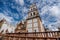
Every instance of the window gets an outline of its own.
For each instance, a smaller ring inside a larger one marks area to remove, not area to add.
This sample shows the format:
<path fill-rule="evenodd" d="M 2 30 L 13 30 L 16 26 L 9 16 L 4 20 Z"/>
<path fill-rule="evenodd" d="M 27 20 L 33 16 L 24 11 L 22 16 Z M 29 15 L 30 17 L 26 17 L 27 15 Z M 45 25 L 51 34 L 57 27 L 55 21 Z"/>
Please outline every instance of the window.
<path fill-rule="evenodd" d="M 32 17 L 32 12 L 31 15 Z"/>
<path fill-rule="evenodd" d="M 32 23 L 32 20 L 28 20 L 27 23 Z"/>
<path fill-rule="evenodd" d="M 31 17 L 33 14 L 33 12 L 31 12 Z"/>
<path fill-rule="evenodd" d="M 37 21 L 36 17 L 34 20 L 33 18 L 33 22 L 37 22 Z"/>
<path fill-rule="evenodd" d="M 35 15 L 35 12 L 32 13 Z"/>
<path fill-rule="evenodd" d="M 29 31 L 27 32 L 32 32 L 32 28 L 31 28 L 27 30 Z"/>
<path fill-rule="evenodd" d="M 27 24 L 27 28 L 32 28 L 32 24 Z"/>
<path fill-rule="evenodd" d="M 36 28 L 34 28 L 34 32 L 39 32 L 38 27 Z"/>
<path fill-rule="evenodd" d="M 38 23 L 36 23 L 38 22 L 34 23 L 34 27 L 38 27 Z"/>

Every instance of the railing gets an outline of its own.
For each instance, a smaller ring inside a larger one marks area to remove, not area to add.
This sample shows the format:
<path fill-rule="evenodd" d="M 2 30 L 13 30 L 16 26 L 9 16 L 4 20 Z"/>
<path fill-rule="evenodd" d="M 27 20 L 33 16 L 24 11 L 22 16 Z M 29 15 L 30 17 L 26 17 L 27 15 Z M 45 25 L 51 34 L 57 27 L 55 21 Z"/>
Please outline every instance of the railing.
<path fill-rule="evenodd" d="M 59 37 L 60 39 L 60 31 L 55 31 L 51 32 L 37 32 L 25 33 L 7 33 L 3 39 L 6 40 L 60 40 Z"/>
<path fill-rule="evenodd" d="M 7 33 L 7 36 L 11 36 L 18 37 L 25 37 L 36 38 L 59 38 L 60 36 L 60 31 L 54 31 L 50 32 L 38 32 L 26 33 Z"/>

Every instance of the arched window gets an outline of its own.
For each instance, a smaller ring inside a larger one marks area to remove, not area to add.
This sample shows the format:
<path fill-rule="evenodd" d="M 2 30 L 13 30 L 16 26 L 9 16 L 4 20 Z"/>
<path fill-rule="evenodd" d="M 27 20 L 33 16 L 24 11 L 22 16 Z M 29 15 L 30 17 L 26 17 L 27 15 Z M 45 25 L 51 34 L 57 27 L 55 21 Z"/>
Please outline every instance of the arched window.
<path fill-rule="evenodd" d="M 32 12 L 31 15 L 32 17 Z"/>
<path fill-rule="evenodd" d="M 35 12 L 33 12 L 33 15 L 35 15 Z"/>

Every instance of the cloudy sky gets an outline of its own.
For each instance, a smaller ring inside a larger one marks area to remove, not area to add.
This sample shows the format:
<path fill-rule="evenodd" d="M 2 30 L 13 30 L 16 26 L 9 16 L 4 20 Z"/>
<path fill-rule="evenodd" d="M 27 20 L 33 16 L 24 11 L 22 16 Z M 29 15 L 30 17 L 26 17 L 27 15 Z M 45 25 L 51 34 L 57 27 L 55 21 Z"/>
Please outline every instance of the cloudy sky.
<path fill-rule="evenodd" d="M 42 20 L 42 22 L 46 28 L 52 29 L 53 30 L 57 30 L 57 29 L 60 25 L 60 16 L 59 18 L 60 14 L 60 0 L 0 0 L 0 20 L 4 18 L 10 23 L 14 25 L 16 24 L 20 21 L 26 18 L 29 7 L 33 2 L 35 2 L 37 6 L 40 16 Z"/>

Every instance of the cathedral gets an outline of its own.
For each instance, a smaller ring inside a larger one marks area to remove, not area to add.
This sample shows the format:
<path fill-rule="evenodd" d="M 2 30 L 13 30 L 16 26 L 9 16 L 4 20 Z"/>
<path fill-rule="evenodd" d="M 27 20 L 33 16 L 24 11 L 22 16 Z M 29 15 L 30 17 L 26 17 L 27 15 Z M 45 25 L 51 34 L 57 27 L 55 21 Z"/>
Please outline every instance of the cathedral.
<path fill-rule="evenodd" d="M 43 26 L 42 21 L 37 8 L 36 4 L 32 4 L 32 6 L 31 4 L 28 12 L 28 16 L 25 21 L 21 21 L 18 25 L 17 23 L 17 26 L 15 30 L 15 33 L 8 33 L 8 32 L 5 34 L 1 34 L 0 32 L 0 40 L 60 40 L 60 31 L 46 31 L 45 27 Z M 1 25 L 3 22 L 0 22 Z"/>

